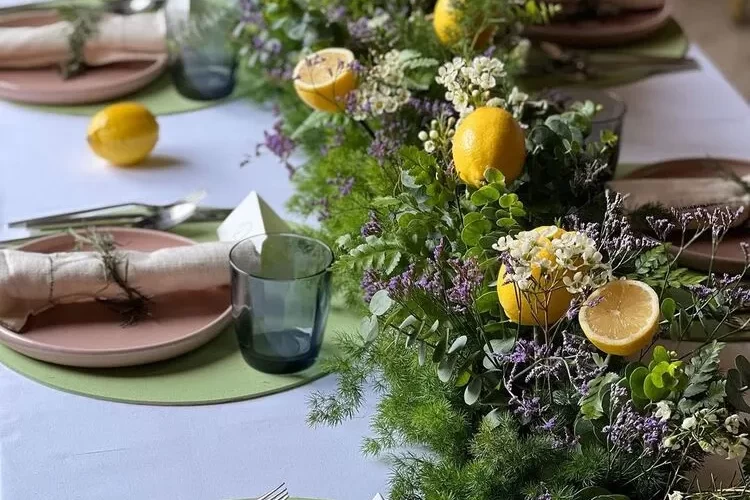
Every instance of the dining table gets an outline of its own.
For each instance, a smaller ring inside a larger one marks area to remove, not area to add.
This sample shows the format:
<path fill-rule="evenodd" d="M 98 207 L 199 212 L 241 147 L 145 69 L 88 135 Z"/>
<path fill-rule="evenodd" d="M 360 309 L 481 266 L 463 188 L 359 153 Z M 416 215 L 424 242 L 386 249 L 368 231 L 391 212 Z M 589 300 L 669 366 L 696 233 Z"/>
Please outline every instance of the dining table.
<path fill-rule="evenodd" d="M 336 378 L 332 375 L 284 392 L 245 401 L 197 406 L 152 406 L 105 401 L 59 391 L 36 382 L 0 365 L 0 499 L 5 500 L 28 499 L 153 499 L 210 500 L 251 498 L 285 481 L 292 496 L 332 500 L 366 500 L 388 491 L 389 469 L 387 457 L 376 458 L 362 454 L 362 439 L 367 436 L 378 394 L 369 391 L 358 415 L 336 427 L 310 427 L 306 420 L 311 392 L 335 390 Z M 241 97 L 200 110 L 158 117 L 160 139 L 151 157 L 142 167 L 112 168 L 93 155 L 85 142 L 89 117 L 58 114 L 0 101 L 0 226 L 17 219 L 123 202 L 168 203 L 198 189 L 206 190 L 205 205 L 234 208 L 253 189 L 281 216 L 295 218 L 284 205 L 294 191 L 286 169 L 272 156 L 255 150 L 275 121 L 272 104 Z M 613 89 L 628 105 L 622 134 L 619 175 L 642 165 L 677 158 L 730 158 L 750 160 L 750 109 L 747 103 L 696 45 L 688 53 L 699 62 L 699 69 L 660 75 Z M 11 237 L 19 231 L 3 228 L 0 237 Z"/>

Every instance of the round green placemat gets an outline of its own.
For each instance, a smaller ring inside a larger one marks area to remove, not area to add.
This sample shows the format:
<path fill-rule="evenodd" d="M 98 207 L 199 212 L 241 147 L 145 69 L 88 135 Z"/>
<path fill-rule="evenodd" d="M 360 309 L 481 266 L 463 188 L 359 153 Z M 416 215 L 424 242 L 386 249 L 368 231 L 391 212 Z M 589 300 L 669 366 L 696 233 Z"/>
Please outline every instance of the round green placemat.
<path fill-rule="evenodd" d="M 88 116 L 92 116 L 101 109 L 115 102 L 130 101 L 135 101 L 144 105 L 155 115 L 166 115 L 192 111 L 209 107 L 240 97 L 246 93 L 238 84 L 232 95 L 224 99 L 209 101 L 198 101 L 187 99 L 180 94 L 174 86 L 168 72 L 144 88 L 130 95 L 120 97 L 112 101 L 87 105 L 23 105 L 30 108 L 52 113 Z"/>
<path fill-rule="evenodd" d="M 616 48 L 597 49 L 596 54 L 631 54 L 663 57 L 680 58 L 686 55 L 689 48 L 689 40 L 679 24 L 673 19 L 652 36 L 644 40 Z M 597 75 L 584 81 L 575 81 L 560 75 L 548 75 L 536 77 L 524 77 L 520 79 L 522 87 L 527 90 L 536 90 L 553 87 L 579 85 L 589 87 L 608 87 L 629 84 L 652 75 L 654 71 L 641 67 L 630 67 L 624 64 L 622 68 L 605 74 Z"/>
<path fill-rule="evenodd" d="M 233 328 L 229 327 L 213 340 L 194 351 L 173 359 L 147 365 L 123 368 L 95 369 L 74 368 L 51 364 L 32 359 L 0 345 L 0 363 L 25 376 L 48 386 L 68 392 L 106 400 L 140 404 L 169 405 L 192 405 L 211 404 L 250 399 L 290 389 L 308 383 L 325 375 L 318 363 L 303 372 L 287 375 L 264 374 L 248 366 L 241 356 Z M 346 309 L 332 307 L 328 321 L 320 357 L 330 356 L 336 352 L 335 341 L 340 333 L 357 329 L 361 318 Z M 218 223 L 186 223 L 171 231 L 196 241 L 215 241 Z"/>
<path fill-rule="evenodd" d="M 167 405 L 194 405 L 211 404 L 250 399 L 290 389 L 312 381 L 324 375 L 318 363 L 303 372 L 287 375 L 274 375 L 262 373 L 248 366 L 241 357 L 233 328 L 229 327 L 209 343 L 185 355 L 166 361 L 134 367 L 103 369 L 81 369 L 50 364 L 27 357 L 4 346 L 0 346 L 0 362 L 18 373 L 48 386 L 68 392 L 106 400 L 140 404 Z M 329 356 L 335 352 L 334 341 L 338 334 L 357 327 L 360 318 L 341 309 L 332 309 L 328 322 L 321 357 Z"/>

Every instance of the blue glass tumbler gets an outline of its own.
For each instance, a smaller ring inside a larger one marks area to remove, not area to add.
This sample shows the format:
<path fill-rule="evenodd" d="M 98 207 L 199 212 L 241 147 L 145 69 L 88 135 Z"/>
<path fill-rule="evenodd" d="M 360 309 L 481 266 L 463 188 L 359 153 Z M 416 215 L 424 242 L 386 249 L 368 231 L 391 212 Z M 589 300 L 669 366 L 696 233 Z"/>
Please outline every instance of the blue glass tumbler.
<path fill-rule="evenodd" d="M 320 351 L 329 310 L 331 277 L 330 268 L 333 261 L 333 253 L 327 245 L 316 239 L 288 233 L 278 233 L 250 237 L 237 243 L 230 252 L 233 315 L 235 330 L 243 358 L 252 367 L 266 373 L 291 373 L 303 370 L 313 365 Z"/>

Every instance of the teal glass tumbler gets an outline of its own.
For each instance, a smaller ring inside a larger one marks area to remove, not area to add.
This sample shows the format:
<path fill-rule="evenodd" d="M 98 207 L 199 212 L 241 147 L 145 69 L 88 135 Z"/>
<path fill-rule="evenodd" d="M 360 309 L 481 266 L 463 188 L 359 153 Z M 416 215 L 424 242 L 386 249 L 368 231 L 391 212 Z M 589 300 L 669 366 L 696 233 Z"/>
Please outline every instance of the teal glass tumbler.
<path fill-rule="evenodd" d="M 316 239 L 289 233 L 279 233 L 254 236 L 238 242 L 230 252 L 233 321 L 241 353 L 246 362 L 252 367 L 263 372 L 280 374 L 298 372 L 313 365 L 320 352 L 330 305 L 331 272 L 330 268 L 334 258 L 332 250 L 324 243 Z"/>

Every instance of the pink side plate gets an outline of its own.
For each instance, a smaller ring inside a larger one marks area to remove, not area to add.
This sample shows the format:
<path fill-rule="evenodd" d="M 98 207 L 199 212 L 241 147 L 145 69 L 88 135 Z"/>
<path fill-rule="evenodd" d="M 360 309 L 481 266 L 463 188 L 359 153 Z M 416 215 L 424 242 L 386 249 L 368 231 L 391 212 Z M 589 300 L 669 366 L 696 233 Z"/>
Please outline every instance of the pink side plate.
<path fill-rule="evenodd" d="M 91 68 L 81 75 L 63 81 L 58 68 L 53 67 L 26 69 L 0 69 L 0 98 L 23 103 L 63 105 L 96 103 L 117 98 L 134 92 L 144 87 L 159 77 L 167 66 L 168 58 L 167 54 L 155 55 L 152 60 L 123 62 Z M 53 11 L 37 11 L 0 18 L 0 27 L 38 26 L 58 21 L 58 15 Z"/>
<path fill-rule="evenodd" d="M 19 334 L 0 327 L 0 343 L 30 357 L 57 364 L 81 367 L 113 367 L 139 365 L 176 357 L 203 345 L 221 332 L 231 322 L 230 293 L 228 287 L 194 292 L 178 293 L 154 298 L 150 306 L 151 317 L 131 326 L 123 327 L 121 316 L 104 305 L 94 302 L 87 302 L 57 306 L 30 319 L 23 333 Z M 168 233 L 142 229 L 102 228 L 113 236 L 119 248 L 146 251 L 195 244 L 191 240 Z M 47 237 L 24 245 L 19 250 L 47 253 L 73 250 L 73 238 L 66 234 Z"/>
<path fill-rule="evenodd" d="M 552 42 L 567 46 L 587 48 L 596 48 L 628 44 L 646 38 L 661 28 L 669 21 L 672 9 L 669 0 L 660 8 L 641 11 L 633 11 L 609 18 L 585 20 L 574 22 L 563 22 L 544 25 L 528 26 L 524 31 L 525 35 L 532 39 Z"/>
<path fill-rule="evenodd" d="M 717 167 L 730 170 L 740 177 L 750 175 L 750 161 L 723 159 L 701 158 L 699 159 L 685 159 L 669 161 L 655 164 L 633 172 L 626 178 L 680 178 L 721 176 Z M 745 263 L 745 257 L 740 244 L 744 242 L 750 243 L 750 230 L 745 226 L 731 230 L 718 247 L 714 262 L 713 271 L 725 273 L 738 273 L 743 270 Z M 683 251 L 680 257 L 680 263 L 688 267 L 704 271 L 708 271 L 711 253 L 711 238 L 698 240 Z"/>

